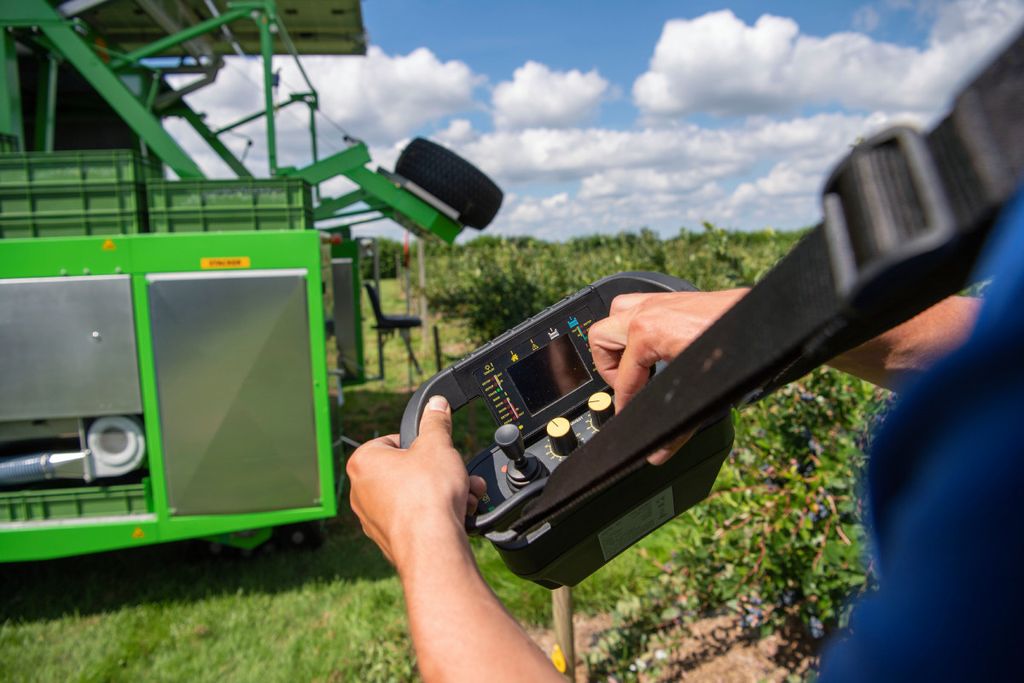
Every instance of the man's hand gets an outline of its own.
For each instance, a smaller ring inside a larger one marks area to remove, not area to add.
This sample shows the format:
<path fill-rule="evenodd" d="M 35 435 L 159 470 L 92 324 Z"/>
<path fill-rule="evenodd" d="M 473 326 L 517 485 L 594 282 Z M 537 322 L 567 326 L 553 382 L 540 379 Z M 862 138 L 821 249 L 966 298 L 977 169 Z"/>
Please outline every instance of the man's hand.
<path fill-rule="evenodd" d="M 747 288 L 711 292 L 691 292 L 632 294 L 620 295 L 613 300 L 609 316 L 593 325 L 590 330 L 589 340 L 597 370 L 614 391 L 617 412 L 621 410 L 647 384 L 651 369 L 657 362 L 672 360 L 748 292 Z M 653 464 L 662 464 L 692 435 L 687 434 L 647 458 Z"/>
<path fill-rule="evenodd" d="M 504 609 L 479 574 L 463 527 L 467 509 L 474 509 L 485 490 L 484 479 L 469 476 L 451 441 L 451 408 L 441 396 L 431 397 L 420 423 L 420 434 L 408 450 L 400 449 L 398 435 L 385 436 L 362 445 L 350 458 L 346 467 L 351 483 L 351 507 L 360 519 L 364 530 L 395 565 L 402 583 L 418 666 L 425 682 L 487 679 L 496 683 L 524 681 L 564 681 L 526 633 Z"/>
<path fill-rule="evenodd" d="M 590 331 L 589 338 L 597 370 L 614 390 L 617 411 L 621 409 L 647 384 L 651 368 L 659 361 L 670 361 L 699 336 L 728 309 L 747 293 L 747 288 L 712 292 L 681 292 L 620 295 L 613 300 L 609 316 L 593 325 Z"/>
<path fill-rule="evenodd" d="M 381 549 L 391 562 L 401 570 L 403 561 L 418 538 L 423 538 L 422 530 L 462 533 L 465 516 L 474 510 L 486 487 L 484 480 L 478 477 L 468 477 L 465 467 L 451 440 L 451 412 L 447 401 L 439 395 L 429 400 L 421 420 L 419 435 L 408 450 L 400 449 L 398 435 L 389 435 L 367 442 L 353 453 L 346 466 L 351 485 L 351 507 L 359 518 L 364 531 Z"/>

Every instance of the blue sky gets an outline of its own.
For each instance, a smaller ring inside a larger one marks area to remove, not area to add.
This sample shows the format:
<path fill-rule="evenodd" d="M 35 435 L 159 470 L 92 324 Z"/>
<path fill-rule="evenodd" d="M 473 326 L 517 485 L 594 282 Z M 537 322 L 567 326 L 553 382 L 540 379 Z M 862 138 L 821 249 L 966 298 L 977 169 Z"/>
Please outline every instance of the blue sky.
<path fill-rule="evenodd" d="M 942 112 L 956 88 L 1022 24 L 1024 0 L 876 0 L 872 2 L 537 2 L 365 0 L 363 9 L 370 47 L 366 57 L 308 57 L 304 63 L 321 93 L 324 114 L 369 144 L 376 163 L 389 168 L 412 136 L 427 136 L 454 149 L 492 176 L 506 192 L 505 202 L 489 232 L 562 239 L 575 235 L 650 227 L 666 235 L 709 221 L 732 229 L 796 229 L 818 220 L 817 193 L 825 173 L 854 141 L 895 122 L 928 125 Z M 221 75 L 217 86 L 188 98 L 216 124 L 259 106 L 255 60 L 233 59 Z M 284 161 L 299 164 L 308 160 L 304 118 L 294 111 L 279 116 Z M 226 173 L 202 144 L 174 123 L 171 129 L 213 174 Z M 248 159 L 255 169 L 266 165 L 259 121 L 241 132 L 254 140 Z M 280 59 L 284 93 L 301 82 L 293 65 Z M 327 150 L 344 145 L 332 127 L 322 122 Z"/>

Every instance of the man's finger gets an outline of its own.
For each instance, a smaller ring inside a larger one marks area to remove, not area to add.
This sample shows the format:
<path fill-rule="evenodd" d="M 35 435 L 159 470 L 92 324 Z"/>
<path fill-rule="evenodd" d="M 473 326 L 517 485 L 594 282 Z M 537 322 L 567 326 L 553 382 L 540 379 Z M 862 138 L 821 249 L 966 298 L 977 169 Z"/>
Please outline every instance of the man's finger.
<path fill-rule="evenodd" d="M 418 439 L 425 439 L 431 441 L 434 446 L 440 446 L 453 447 L 451 435 L 452 426 L 450 406 L 444 396 L 436 395 L 429 399 L 421 419 Z"/>
<path fill-rule="evenodd" d="M 482 477 L 475 475 L 469 476 L 469 484 L 470 494 L 479 498 L 483 496 L 486 492 L 487 487 L 486 482 Z"/>
<path fill-rule="evenodd" d="M 629 320 L 628 316 L 607 317 L 591 326 L 588 338 L 596 369 L 603 379 L 610 384 L 614 384 L 617 374 L 617 370 L 623 351 L 626 346 Z"/>
<path fill-rule="evenodd" d="M 658 356 L 650 348 L 642 348 L 638 342 L 626 347 L 618 367 L 614 387 L 616 412 L 621 411 L 629 402 L 648 382 L 650 374 L 650 369 L 658 360 Z"/>

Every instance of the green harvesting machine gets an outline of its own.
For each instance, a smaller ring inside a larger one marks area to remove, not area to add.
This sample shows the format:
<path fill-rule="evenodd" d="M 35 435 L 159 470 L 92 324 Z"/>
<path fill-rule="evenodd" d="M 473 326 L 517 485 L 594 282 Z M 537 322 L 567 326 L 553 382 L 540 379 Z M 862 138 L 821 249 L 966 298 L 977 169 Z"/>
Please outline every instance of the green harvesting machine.
<path fill-rule="evenodd" d="M 326 119 L 300 54 L 364 55 L 365 37 L 359 0 L 0 0 L 0 371 L 0 562 L 36 560 L 185 539 L 205 539 L 252 549 L 282 528 L 291 539 L 316 538 L 321 521 L 336 514 L 343 481 L 332 438 L 331 384 L 364 383 L 359 241 L 352 238 L 353 225 L 388 219 L 416 233 L 452 242 L 465 227 L 485 228 L 500 207 L 502 192 L 470 163 L 426 139 L 412 140 L 391 172 L 372 168 L 366 144 L 345 135 L 341 152 L 320 157 L 317 124 Z M 246 55 L 262 66 L 261 106 L 251 115 L 216 126 L 184 100 L 189 93 L 217 86 L 218 72 Z M 282 108 L 303 105 L 308 113 L 309 163 L 299 168 L 279 165 L 276 119 Z M 163 125 L 166 118 L 183 119 L 238 178 L 211 180 Z M 257 178 L 224 140 L 255 123 L 265 129 L 267 177 Z M 307 89 L 278 99 L 278 63 L 292 59 Z M 348 189 L 335 197 L 321 192 L 325 182 L 342 176 Z M 329 337 L 337 346 L 337 367 L 327 368 Z"/>

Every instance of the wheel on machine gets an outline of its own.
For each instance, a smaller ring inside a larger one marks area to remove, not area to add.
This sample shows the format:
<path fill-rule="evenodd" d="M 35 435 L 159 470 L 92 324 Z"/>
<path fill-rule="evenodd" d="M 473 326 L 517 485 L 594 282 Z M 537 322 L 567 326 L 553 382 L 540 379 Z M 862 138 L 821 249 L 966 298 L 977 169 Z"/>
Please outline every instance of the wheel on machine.
<path fill-rule="evenodd" d="M 286 546 L 301 548 L 316 549 L 322 546 L 325 540 L 326 530 L 326 520 L 314 520 L 314 521 L 292 524 L 275 529 L 275 536 L 283 541 Z"/>
<path fill-rule="evenodd" d="M 402 152 L 396 163 L 395 172 L 418 185 L 457 211 L 462 224 L 482 230 L 493 220 L 501 205 L 504 193 L 491 179 L 472 164 L 445 147 L 422 138 L 415 138 Z"/>

